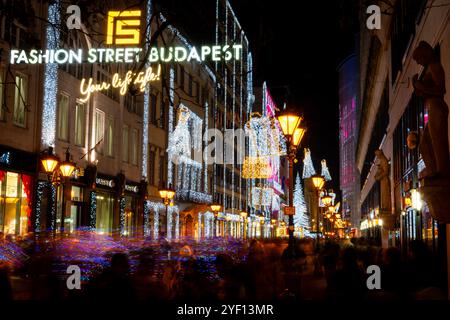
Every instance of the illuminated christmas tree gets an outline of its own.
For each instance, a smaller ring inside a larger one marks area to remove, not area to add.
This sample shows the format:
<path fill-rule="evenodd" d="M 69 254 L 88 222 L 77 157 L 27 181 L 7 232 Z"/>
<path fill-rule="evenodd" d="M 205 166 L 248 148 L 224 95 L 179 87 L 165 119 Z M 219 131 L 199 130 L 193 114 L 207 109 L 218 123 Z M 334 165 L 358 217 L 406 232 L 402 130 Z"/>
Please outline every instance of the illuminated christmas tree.
<path fill-rule="evenodd" d="M 332 180 L 329 170 L 327 166 L 326 160 L 324 158 L 321 162 L 321 167 L 322 165 L 321 171 L 321 175 L 324 177 L 325 181 L 329 181 Z"/>
<path fill-rule="evenodd" d="M 316 174 L 313 163 L 311 157 L 311 153 L 309 149 L 305 147 L 304 151 L 304 155 L 303 164 L 304 164 L 303 169 L 303 173 L 302 178 L 305 179 L 309 178 L 314 175 Z"/>
<path fill-rule="evenodd" d="M 307 213 L 307 208 L 306 203 L 304 197 L 300 176 L 297 174 L 294 191 L 293 197 L 294 207 L 295 205 L 294 226 L 296 229 L 300 226 L 303 230 L 303 236 L 309 236 L 309 228 L 310 224 L 309 221 L 309 217 Z"/>

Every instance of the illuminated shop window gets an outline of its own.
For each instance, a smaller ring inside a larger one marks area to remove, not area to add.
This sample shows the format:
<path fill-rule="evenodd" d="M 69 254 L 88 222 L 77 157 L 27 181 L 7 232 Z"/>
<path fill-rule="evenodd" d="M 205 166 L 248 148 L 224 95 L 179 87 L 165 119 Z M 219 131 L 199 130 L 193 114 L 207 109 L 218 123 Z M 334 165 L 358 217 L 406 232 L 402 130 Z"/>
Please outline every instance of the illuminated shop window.
<path fill-rule="evenodd" d="M 96 199 L 96 231 L 101 234 L 107 234 L 112 232 L 113 214 L 113 198 L 110 194 L 98 192 Z"/>
<path fill-rule="evenodd" d="M 16 173 L 0 171 L 0 232 L 7 234 L 17 234 L 22 235 L 27 232 L 28 222 L 28 217 L 31 210 L 29 206 L 29 198 L 31 195 L 31 177 L 26 175 L 20 175 Z"/>
<path fill-rule="evenodd" d="M 85 137 L 86 125 L 85 127 L 86 119 L 86 108 L 85 104 L 77 103 L 75 107 L 75 144 L 78 146 L 85 146 Z"/>
<path fill-rule="evenodd" d="M 21 75 L 16 75 L 15 80 L 15 96 L 14 100 L 13 119 L 14 124 L 18 126 L 25 127 L 26 125 L 26 111 L 27 97 L 28 99 L 27 92 L 27 85 L 28 85 L 26 76 Z"/>
<path fill-rule="evenodd" d="M 109 116 L 107 120 L 106 131 L 106 155 L 112 157 L 113 157 L 114 147 L 114 118 L 111 116 Z"/>
<path fill-rule="evenodd" d="M 60 97 L 57 114 L 58 116 L 58 121 L 57 134 L 58 138 L 62 140 L 67 141 L 69 140 L 69 98 L 66 94 L 61 94 Z"/>

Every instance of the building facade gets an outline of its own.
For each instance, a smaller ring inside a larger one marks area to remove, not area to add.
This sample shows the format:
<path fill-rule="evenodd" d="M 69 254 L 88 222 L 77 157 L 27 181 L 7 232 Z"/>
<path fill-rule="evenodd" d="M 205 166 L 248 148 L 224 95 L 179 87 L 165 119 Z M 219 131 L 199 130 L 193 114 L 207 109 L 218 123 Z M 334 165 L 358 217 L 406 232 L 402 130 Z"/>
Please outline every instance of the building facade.
<path fill-rule="evenodd" d="M 239 163 L 222 164 L 212 161 L 203 151 L 212 140 L 210 129 L 237 129 L 245 123 L 251 94 L 251 55 L 248 51 L 248 42 L 228 2 L 216 3 L 216 42 L 221 44 L 244 43 L 242 60 L 223 63 L 193 62 L 153 63 L 85 63 L 11 64 L 3 58 L 0 70 L 1 84 L 0 193 L 0 232 L 20 236 L 32 231 L 43 233 L 71 232 L 80 228 L 93 229 L 100 233 L 124 236 L 143 236 L 154 239 L 162 237 L 173 239 L 184 236 L 197 237 L 226 236 L 243 237 L 244 221 L 239 212 L 246 210 L 246 182 L 241 178 Z M 138 46 L 146 53 L 151 46 L 192 48 L 192 43 L 165 15 L 164 7 L 157 6 L 154 2 L 110 1 L 97 10 L 98 3 L 81 8 L 90 15 L 82 18 L 80 29 L 66 29 L 61 17 L 66 8 L 60 0 L 49 3 L 33 2 L 20 19 L 13 10 L 1 16 L 1 45 L 7 58 L 11 49 L 31 49 L 37 46 L 48 50 L 65 49 L 82 50 L 115 48 L 105 41 L 108 17 L 98 12 L 133 10 L 139 13 L 141 38 Z M 88 84 L 112 83 L 128 72 L 139 72 L 150 68 L 159 73 L 159 81 L 152 82 L 141 91 L 131 85 L 123 91 L 111 85 L 102 89 L 93 89 Z M 76 169 L 68 180 L 56 175 L 48 178 L 39 162 L 49 149 L 63 162 L 67 153 L 70 160 L 76 164 Z M 177 192 L 174 201 L 168 206 L 164 205 L 158 191 L 163 187 L 172 187 Z M 209 208 L 214 194 L 224 209 L 216 218 Z M 227 19 L 217 16 L 222 9 Z"/>
<path fill-rule="evenodd" d="M 351 55 L 341 63 L 338 69 L 339 75 L 339 126 L 340 130 L 339 135 L 339 140 L 340 153 L 339 157 L 340 165 L 340 188 L 342 192 L 342 205 L 341 212 L 344 218 L 351 222 L 351 226 L 359 226 L 360 220 L 360 207 L 358 202 L 360 186 L 359 175 L 355 167 L 355 156 L 358 128 L 357 129 L 358 121 L 358 61 L 356 55 Z"/>
<path fill-rule="evenodd" d="M 433 253 L 439 275 L 445 284 L 448 273 L 448 226 L 432 217 L 426 203 L 420 199 L 420 183 L 418 177 L 425 167 L 417 146 L 408 146 L 408 136 L 415 135 L 420 137 L 428 122 L 428 108 L 423 99 L 415 95 L 411 83 L 412 76 L 422 73 L 421 67 L 412 58 L 413 51 L 421 41 L 426 41 L 433 47 L 443 66 L 448 85 L 450 74 L 449 56 L 450 52 L 450 28 L 449 21 L 450 7 L 431 5 L 432 1 L 421 0 L 413 1 L 397 0 L 389 7 L 384 3 L 382 9 L 392 11 L 392 15 L 382 15 L 382 26 L 380 30 L 369 31 L 362 25 L 360 37 L 360 86 L 361 108 L 360 124 L 356 154 L 356 165 L 360 174 L 361 186 L 360 196 L 361 216 L 361 234 L 384 246 L 399 246 L 406 255 L 413 240 L 423 241 Z M 378 162 L 375 156 L 376 149 L 381 149 L 389 162 L 389 172 L 391 211 L 386 220 L 380 215 L 382 186 L 376 178 Z M 415 196 L 416 206 L 409 200 Z M 448 93 L 444 99 L 449 102 Z"/>

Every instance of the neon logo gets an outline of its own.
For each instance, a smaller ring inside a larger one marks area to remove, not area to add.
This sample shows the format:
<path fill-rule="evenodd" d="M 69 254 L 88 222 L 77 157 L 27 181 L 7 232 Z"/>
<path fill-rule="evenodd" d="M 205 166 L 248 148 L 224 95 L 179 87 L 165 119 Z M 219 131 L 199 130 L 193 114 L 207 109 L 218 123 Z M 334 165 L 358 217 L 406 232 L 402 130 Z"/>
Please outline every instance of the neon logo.
<path fill-rule="evenodd" d="M 124 11 L 108 11 L 107 27 L 107 31 L 106 44 L 126 45 L 133 44 L 139 44 L 140 33 L 140 29 L 141 19 L 140 21 L 141 14 L 141 10 L 133 10 L 131 11 L 128 10 Z"/>

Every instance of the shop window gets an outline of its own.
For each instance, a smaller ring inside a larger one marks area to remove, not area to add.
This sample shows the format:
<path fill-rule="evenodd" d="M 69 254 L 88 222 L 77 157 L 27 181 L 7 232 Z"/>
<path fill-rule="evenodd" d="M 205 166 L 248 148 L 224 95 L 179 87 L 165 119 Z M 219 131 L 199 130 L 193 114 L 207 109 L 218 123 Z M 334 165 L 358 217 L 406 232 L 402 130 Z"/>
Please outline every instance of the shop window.
<path fill-rule="evenodd" d="M 128 162 L 129 160 L 129 127 L 126 125 L 123 126 L 122 135 L 122 158 L 123 162 Z"/>
<path fill-rule="evenodd" d="M 27 85 L 28 85 L 26 76 L 20 75 L 16 75 L 15 80 L 15 95 L 13 115 L 13 120 L 14 124 L 18 126 L 25 127 L 26 125 L 26 107 L 28 95 L 27 94 Z"/>
<path fill-rule="evenodd" d="M 101 234 L 107 233 L 105 234 L 111 233 L 113 224 L 113 197 L 107 193 L 103 193 L 99 192 L 96 197 L 96 231 Z"/>
<path fill-rule="evenodd" d="M 85 127 L 86 119 L 86 107 L 85 105 L 80 103 L 76 103 L 75 110 L 75 144 L 78 146 L 84 146 L 85 144 L 85 137 L 86 125 Z"/>
<path fill-rule="evenodd" d="M 103 143 L 105 128 L 105 114 L 102 110 L 96 109 L 95 114 L 95 144 L 97 152 L 101 154 L 103 154 Z"/>
<path fill-rule="evenodd" d="M 4 121 L 5 119 L 4 100 L 4 72 L 1 68 L 0 71 L 0 121 Z"/>
<path fill-rule="evenodd" d="M 58 121 L 57 134 L 58 138 L 62 140 L 67 141 L 69 140 L 69 98 L 66 94 L 62 94 L 61 93 L 59 102 L 57 115 Z"/>
<path fill-rule="evenodd" d="M 132 129 L 131 144 L 131 162 L 133 165 L 137 165 L 138 163 L 138 149 L 139 141 L 138 130 L 136 129 Z"/>
<path fill-rule="evenodd" d="M 32 201 L 31 197 L 32 193 L 32 180 L 31 176 L 10 172 L 0 171 L 0 232 L 7 234 L 18 234 L 22 235 L 28 232 L 28 228 L 29 218 L 31 214 L 31 207 Z"/>
<path fill-rule="evenodd" d="M 157 109 L 157 97 L 155 94 L 151 94 L 150 97 L 150 123 L 156 126 L 157 124 L 156 107 Z"/>
<path fill-rule="evenodd" d="M 76 186 L 72 186 L 71 191 L 71 201 L 76 201 L 80 202 L 83 201 L 83 195 L 82 188 Z"/>
<path fill-rule="evenodd" d="M 127 235 L 133 235 L 136 228 L 135 222 L 136 220 L 136 202 L 134 198 L 129 196 L 125 196 L 125 217 L 124 234 Z"/>
<path fill-rule="evenodd" d="M 109 116 L 107 120 L 106 131 L 106 155 L 112 157 L 113 157 L 114 147 L 114 118 L 111 116 Z"/>

